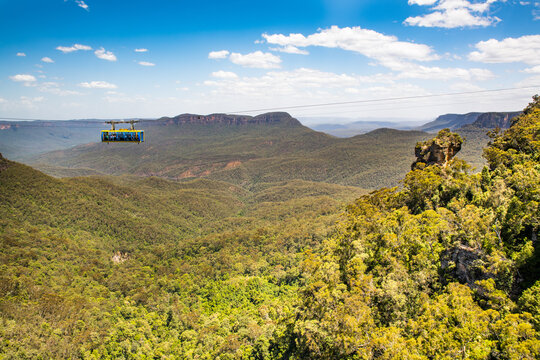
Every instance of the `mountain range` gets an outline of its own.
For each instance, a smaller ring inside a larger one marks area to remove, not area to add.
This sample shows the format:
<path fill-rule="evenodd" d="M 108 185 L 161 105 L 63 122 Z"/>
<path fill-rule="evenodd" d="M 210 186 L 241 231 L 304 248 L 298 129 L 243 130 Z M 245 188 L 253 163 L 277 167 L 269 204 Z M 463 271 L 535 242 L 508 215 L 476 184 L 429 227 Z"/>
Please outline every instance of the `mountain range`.
<path fill-rule="evenodd" d="M 139 144 L 103 144 L 99 142 L 99 131 L 108 126 L 99 120 L 12 122 L 1 122 L 0 127 L 0 151 L 8 158 L 24 161 L 49 174 L 56 176 L 114 175 L 131 174 L 139 176 L 155 176 L 178 180 L 205 178 L 225 181 L 249 188 L 259 183 L 286 181 L 295 178 L 307 181 L 317 181 L 370 188 L 396 185 L 414 159 L 411 149 L 417 141 L 422 141 L 431 136 L 422 131 L 381 128 L 346 138 L 339 138 L 308 128 L 286 113 L 268 113 L 256 116 L 217 114 L 204 115 L 186 114 L 154 120 L 141 119 L 137 127 L 146 131 L 146 142 Z M 486 129 L 496 126 L 506 127 L 518 112 L 508 113 L 471 113 L 463 115 L 446 114 L 420 128 L 431 131 L 444 126 L 457 129 L 466 140 L 460 155 L 479 170 L 483 165 L 482 148 L 487 142 Z M 366 130 L 381 124 L 376 122 L 358 122 L 341 128 L 345 125 L 334 125 L 334 130 L 348 132 L 353 125 Z"/>
<path fill-rule="evenodd" d="M 141 122 L 139 127 L 144 128 L 146 141 L 140 144 L 109 144 L 95 143 L 47 153 L 33 158 L 30 163 L 34 166 L 55 175 L 61 175 L 66 171 L 72 176 L 76 168 L 84 172 L 92 171 L 113 175 L 130 174 L 140 176 L 156 176 L 178 180 L 202 177 L 225 181 L 248 188 L 264 183 L 297 179 L 371 188 L 394 184 L 407 170 L 414 158 L 410 150 L 417 141 L 424 140 L 429 134 L 417 131 L 403 131 L 391 129 L 380 129 L 350 138 L 338 138 L 308 128 L 286 113 L 270 113 L 253 117 L 216 114 L 206 116 L 186 114 L 171 118 L 163 118 L 155 121 Z M 392 164 L 381 168 L 380 163 Z"/>

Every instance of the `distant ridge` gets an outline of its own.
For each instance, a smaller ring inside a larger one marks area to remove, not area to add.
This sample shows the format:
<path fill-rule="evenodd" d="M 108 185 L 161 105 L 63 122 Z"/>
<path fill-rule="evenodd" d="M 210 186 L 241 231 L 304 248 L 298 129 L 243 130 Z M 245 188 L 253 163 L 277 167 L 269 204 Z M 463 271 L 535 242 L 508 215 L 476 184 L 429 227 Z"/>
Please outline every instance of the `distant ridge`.
<path fill-rule="evenodd" d="M 254 116 L 227 114 L 222 114 L 220 113 L 207 115 L 189 114 L 183 114 L 172 117 L 163 117 L 155 121 L 157 125 L 170 125 L 175 124 L 179 125 L 186 124 L 208 125 L 213 124 L 229 125 L 266 124 L 280 124 L 298 126 L 302 126 L 300 122 L 289 114 L 285 112 L 272 112 Z"/>
<path fill-rule="evenodd" d="M 419 127 L 418 130 L 429 132 L 436 132 L 444 128 L 449 128 L 450 130 L 454 130 L 468 124 L 472 124 L 482 113 L 478 112 L 472 112 L 465 114 L 446 114 L 438 116 L 435 120 L 427 123 Z"/>
<path fill-rule="evenodd" d="M 512 118 L 520 114 L 522 112 L 517 111 L 515 112 L 488 112 L 484 113 L 478 112 L 473 112 L 465 114 L 447 114 L 439 116 L 433 121 L 427 123 L 416 129 L 428 132 L 436 132 L 444 128 L 448 128 L 451 130 L 455 130 L 469 126 L 477 128 L 493 128 L 497 127 L 506 128 L 510 127 Z"/>

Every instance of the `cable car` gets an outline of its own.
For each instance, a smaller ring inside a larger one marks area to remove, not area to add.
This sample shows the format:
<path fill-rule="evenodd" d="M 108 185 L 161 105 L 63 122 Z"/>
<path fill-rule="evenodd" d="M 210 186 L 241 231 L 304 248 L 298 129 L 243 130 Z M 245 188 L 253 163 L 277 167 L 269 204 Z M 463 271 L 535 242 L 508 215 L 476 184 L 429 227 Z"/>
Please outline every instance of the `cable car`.
<path fill-rule="evenodd" d="M 144 142 L 144 130 L 136 130 L 133 125 L 139 121 L 131 120 L 129 121 L 109 121 L 105 122 L 112 125 L 111 130 L 101 130 L 101 141 L 109 143 L 112 142 L 138 142 L 136 143 Z M 131 129 L 115 129 L 115 124 L 120 124 L 122 123 L 127 123 L 131 124 Z"/>

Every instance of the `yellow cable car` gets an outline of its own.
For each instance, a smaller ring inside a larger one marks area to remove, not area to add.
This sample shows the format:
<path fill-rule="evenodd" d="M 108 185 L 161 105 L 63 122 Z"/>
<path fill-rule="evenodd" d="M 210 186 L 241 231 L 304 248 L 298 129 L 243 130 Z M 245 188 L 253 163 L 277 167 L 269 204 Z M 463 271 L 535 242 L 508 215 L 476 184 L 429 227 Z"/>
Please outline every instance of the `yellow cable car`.
<path fill-rule="evenodd" d="M 101 141 L 109 143 L 110 142 L 138 142 L 136 143 L 144 142 L 144 130 L 135 130 L 133 125 L 139 121 L 132 120 L 130 121 L 107 121 L 106 123 L 111 124 L 112 128 L 111 130 L 101 130 Z M 131 129 L 115 129 L 115 125 L 120 123 L 127 123 L 131 124 Z"/>

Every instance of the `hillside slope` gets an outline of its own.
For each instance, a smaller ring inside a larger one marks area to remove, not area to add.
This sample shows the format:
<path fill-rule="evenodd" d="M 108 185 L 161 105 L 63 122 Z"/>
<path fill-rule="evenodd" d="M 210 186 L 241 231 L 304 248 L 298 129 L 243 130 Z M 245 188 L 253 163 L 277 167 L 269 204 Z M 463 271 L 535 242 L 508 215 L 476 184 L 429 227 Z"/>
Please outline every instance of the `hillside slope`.
<path fill-rule="evenodd" d="M 94 177 L 55 179 L 29 167 L 0 157 L 0 317 L 0 358 L 47 358 L 130 357 L 166 354 L 178 356 L 194 352 L 207 359 L 255 348 L 252 341 L 272 331 L 283 312 L 289 312 L 288 302 L 295 297 L 301 252 L 308 246 L 314 247 L 328 234 L 340 211 L 341 205 L 366 192 L 357 188 L 301 181 L 268 184 L 251 192 L 220 181 L 201 179 L 181 183 L 153 177 Z M 168 331 L 157 337 L 147 332 L 138 332 L 137 340 L 127 333 L 127 328 L 144 324 L 150 328 L 166 326 Z M 134 343 L 125 349 L 126 340 Z M 270 308 L 281 313 L 268 313 Z"/>

